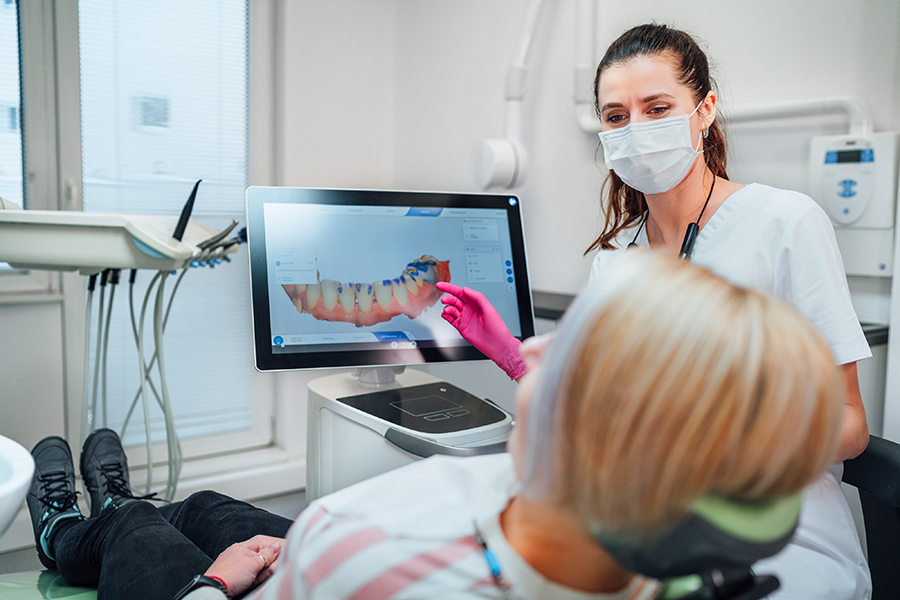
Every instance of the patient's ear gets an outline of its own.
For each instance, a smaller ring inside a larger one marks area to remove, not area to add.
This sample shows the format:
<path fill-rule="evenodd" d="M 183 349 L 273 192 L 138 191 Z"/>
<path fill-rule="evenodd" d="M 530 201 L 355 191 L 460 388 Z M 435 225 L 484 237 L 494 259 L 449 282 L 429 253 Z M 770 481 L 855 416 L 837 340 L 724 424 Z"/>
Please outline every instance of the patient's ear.
<path fill-rule="evenodd" d="M 525 477 L 526 447 L 525 418 L 527 418 L 527 403 L 523 403 L 519 398 L 521 392 L 521 388 L 517 394 L 515 421 L 513 429 L 508 437 L 506 449 L 512 456 L 514 463 L 514 467 L 517 481 L 523 482 Z M 520 382 L 520 386 L 528 383 L 526 382 Z M 528 373 L 523 377 L 528 377 Z"/>
<path fill-rule="evenodd" d="M 515 465 L 517 480 L 523 481 L 526 456 L 527 441 L 525 428 L 528 412 L 543 356 L 552 338 L 552 333 L 532 337 L 525 340 L 520 349 L 523 358 L 528 366 L 528 370 L 519 380 L 519 386 L 517 390 L 516 397 L 515 426 L 507 442 L 507 451 L 512 454 Z"/>
<path fill-rule="evenodd" d="M 539 335 L 533 336 L 524 340 L 519 350 L 522 356 L 529 368 L 535 363 L 541 360 L 546 349 L 553 337 L 553 331 Z"/>

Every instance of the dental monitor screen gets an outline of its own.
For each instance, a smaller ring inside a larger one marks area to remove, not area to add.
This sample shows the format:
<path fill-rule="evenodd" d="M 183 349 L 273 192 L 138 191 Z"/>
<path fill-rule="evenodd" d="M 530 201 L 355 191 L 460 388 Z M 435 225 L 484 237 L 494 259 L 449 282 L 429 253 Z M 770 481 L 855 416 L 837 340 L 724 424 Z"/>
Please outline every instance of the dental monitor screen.
<path fill-rule="evenodd" d="M 443 281 L 481 291 L 503 318 L 512 333 L 521 339 L 533 335 L 533 319 L 518 198 L 506 195 L 260 187 L 247 189 L 248 232 L 256 366 L 261 371 L 329 367 L 399 365 L 444 361 L 479 360 L 486 358 L 441 317 L 442 306 L 436 283 Z"/>

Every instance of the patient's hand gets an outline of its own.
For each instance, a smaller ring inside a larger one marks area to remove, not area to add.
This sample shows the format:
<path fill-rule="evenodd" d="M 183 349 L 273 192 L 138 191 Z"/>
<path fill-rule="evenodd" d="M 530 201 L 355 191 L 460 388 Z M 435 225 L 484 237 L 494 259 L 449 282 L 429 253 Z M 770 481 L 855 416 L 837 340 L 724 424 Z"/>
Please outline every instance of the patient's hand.
<path fill-rule="evenodd" d="M 220 554 L 206 572 L 206 576 L 217 577 L 224 581 L 231 595 L 237 596 L 262 583 L 274 573 L 281 548 L 284 539 L 261 535 L 257 535 L 249 540 L 234 544 Z"/>

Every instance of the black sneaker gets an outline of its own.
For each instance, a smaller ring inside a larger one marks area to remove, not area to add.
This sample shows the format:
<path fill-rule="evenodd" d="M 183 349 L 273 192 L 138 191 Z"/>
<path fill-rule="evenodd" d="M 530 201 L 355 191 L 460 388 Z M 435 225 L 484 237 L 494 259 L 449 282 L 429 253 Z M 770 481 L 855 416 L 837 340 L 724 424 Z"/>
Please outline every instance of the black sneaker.
<path fill-rule="evenodd" d="M 30 492 L 26 499 L 32 521 L 38 555 L 42 564 L 49 569 L 55 569 L 56 565 L 50 543 L 57 524 L 61 521 L 72 519 L 84 519 L 77 505 L 77 493 L 75 489 L 75 476 L 72 456 L 67 442 L 62 438 L 54 436 L 40 441 L 32 451 L 35 463 L 35 470 Z"/>
<path fill-rule="evenodd" d="M 112 429 L 99 429 L 90 434 L 85 442 L 80 461 L 80 467 L 91 510 L 91 517 L 95 517 L 108 508 L 116 508 L 129 501 L 149 498 L 155 494 L 148 496 L 134 496 L 130 488 L 129 475 L 126 456 L 119 437 Z"/>

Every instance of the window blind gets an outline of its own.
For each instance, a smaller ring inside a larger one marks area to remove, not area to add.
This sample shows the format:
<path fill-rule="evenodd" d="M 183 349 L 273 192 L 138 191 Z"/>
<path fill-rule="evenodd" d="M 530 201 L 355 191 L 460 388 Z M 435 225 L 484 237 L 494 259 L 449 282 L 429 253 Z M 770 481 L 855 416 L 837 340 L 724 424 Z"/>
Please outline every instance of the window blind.
<path fill-rule="evenodd" d="M 150 3 L 140 0 L 79 0 L 83 187 L 84 211 L 141 214 L 179 214 L 196 180 L 202 179 L 192 217 L 220 230 L 234 218 L 244 221 L 244 194 L 248 179 L 248 47 L 249 13 L 246 0 L 160 0 Z M 241 248 L 232 263 L 189 271 L 178 289 L 164 337 L 166 375 L 179 437 L 186 439 L 245 430 L 252 426 L 252 351 L 249 312 L 249 286 L 245 250 Z M 139 371 L 128 306 L 127 273 L 116 290 L 107 357 L 107 425 L 120 431 L 139 385 Z M 123 442 L 137 444 L 145 434 L 140 405 L 131 417 Z M 153 273 L 139 271 L 134 296 L 137 311 Z M 151 423 L 155 443 L 163 440 L 164 426 L 159 408 L 152 406 Z M 144 331 L 147 340 L 152 340 L 151 319 L 148 314 Z M 96 309 L 90 341 L 96 351 Z M 147 362 L 152 354 L 152 342 L 144 345 Z M 103 414 L 98 410 L 94 427 L 103 425 Z M 170 277 L 166 287 L 171 290 L 177 278 Z"/>
<path fill-rule="evenodd" d="M 0 197 L 13 202 L 24 208 L 23 180 L 21 112 L 20 60 L 17 4 L 13 2 L 4 2 L 0 6 Z"/>

